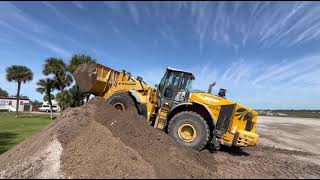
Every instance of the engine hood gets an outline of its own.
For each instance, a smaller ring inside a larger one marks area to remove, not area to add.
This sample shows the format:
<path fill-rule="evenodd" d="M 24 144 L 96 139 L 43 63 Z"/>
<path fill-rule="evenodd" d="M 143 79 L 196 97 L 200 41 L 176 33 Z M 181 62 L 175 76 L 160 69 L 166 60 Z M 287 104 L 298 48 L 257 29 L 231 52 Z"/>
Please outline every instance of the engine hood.
<path fill-rule="evenodd" d="M 226 105 L 237 104 L 237 109 L 244 109 L 249 112 L 250 112 L 255 115 L 258 115 L 258 113 L 252 109 L 249 108 L 243 105 L 228 99 L 217 96 L 212 94 L 201 92 L 191 92 L 189 99 L 190 102 L 199 102 L 206 105 L 210 107 L 215 106 L 222 106 Z"/>

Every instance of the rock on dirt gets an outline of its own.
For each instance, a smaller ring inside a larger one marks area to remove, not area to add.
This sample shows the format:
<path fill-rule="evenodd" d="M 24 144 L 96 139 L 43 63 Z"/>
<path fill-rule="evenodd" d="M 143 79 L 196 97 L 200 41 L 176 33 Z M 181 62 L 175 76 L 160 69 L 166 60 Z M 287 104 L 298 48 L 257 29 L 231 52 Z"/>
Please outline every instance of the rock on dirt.
<path fill-rule="evenodd" d="M 223 147 L 221 151 L 214 153 L 204 150 L 200 152 L 178 145 L 166 134 L 147 125 L 143 117 L 131 112 L 120 113 L 112 107 L 105 104 L 105 100 L 101 98 L 96 98 L 81 107 L 67 109 L 47 128 L 18 145 L 0 156 L 0 178 L 320 178 L 320 166 L 304 159 L 317 158 L 317 154 L 302 151 L 282 149 L 268 146 L 259 145 L 255 147 L 238 149 Z"/>

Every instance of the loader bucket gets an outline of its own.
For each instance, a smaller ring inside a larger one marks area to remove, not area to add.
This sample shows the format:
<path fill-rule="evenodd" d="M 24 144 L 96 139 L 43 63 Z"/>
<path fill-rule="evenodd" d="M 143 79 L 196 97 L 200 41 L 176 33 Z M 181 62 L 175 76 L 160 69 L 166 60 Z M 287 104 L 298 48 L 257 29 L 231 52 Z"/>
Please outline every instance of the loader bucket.
<path fill-rule="evenodd" d="M 73 75 L 77 85 L 78 85 L 80 91 L 83 92 L 90 92 L 94 94 L 99 95 L 103 94 L 107 91 L 109 90 L 110 86 L 113 84 L 120 73 L 119 72 L 112 69 L 99 64 L 94 64 L 84 63 L 86 64 L 82 64 L 74 71 Z"/>

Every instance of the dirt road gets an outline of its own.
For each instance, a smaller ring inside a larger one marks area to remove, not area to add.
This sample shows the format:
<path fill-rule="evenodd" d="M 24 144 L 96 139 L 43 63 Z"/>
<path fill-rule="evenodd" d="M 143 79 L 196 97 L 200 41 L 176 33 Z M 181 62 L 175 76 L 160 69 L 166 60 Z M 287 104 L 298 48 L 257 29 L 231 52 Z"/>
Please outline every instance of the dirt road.
<path fill-rule="evenodd" d="M 306 151 L 307 152 L 316 153 L 320 154 L 320 119 L 305 118 L 283 117 L 274 117 L 263 116 L 259 117 L 258 130 L 261 137 L 261 143 L 267 145 L 285 149 Z"/>
<path fill-rule="evenodd" d="M 0 178 L 138 178 L 320 178 L 319 149 L 317 133 L 319 128 L 319 120 L 305 119 L 285 119 L 269 117 L 261 117 L 258 128 L 261 139 L 259 146 L 237 149 L 224 147 L 216 153 L 211 153 L 207 150 L 199 152 L 176 144 L 168 135 L 163 132 L 146 125 L 144 118 L 128 111 L 120 113 L 112 107 L 106 105 L 104 99 L 97 99 L 81 107 L 68 109 L 55 120 L 48 128 L 37 134 L 0 156 Z"/>
<path fill-rule="evenodd" d="M 314 154 L 320 155 L 320 119 L 306 118 L 284 117 L 280 117 L 260 116 L 258 126 L 258 131 L 261 137 L 260 144 L 268 146 L 273 147 L 290 150 L 295 150 L 299 151 L 308 152 Z M 306 160 L 316 164 L 320 165 L 320 158 L 313 158 L 294 156 L 295 158 Z"/>

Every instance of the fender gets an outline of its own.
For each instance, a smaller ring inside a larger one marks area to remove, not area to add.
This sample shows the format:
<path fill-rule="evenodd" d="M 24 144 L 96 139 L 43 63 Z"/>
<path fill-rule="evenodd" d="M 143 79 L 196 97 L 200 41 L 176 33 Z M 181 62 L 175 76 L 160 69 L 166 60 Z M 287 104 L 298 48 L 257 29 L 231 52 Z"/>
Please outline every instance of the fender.
<path fill-rule="evenodd" d="M 191 101 L 193 102 L 188 102 L 179 104 L 171 108 L 170 112 L 171 112 L 175 109 L 181 106 L 188 105 L 186 106 L 196 104 L 202 106 L 206 109 L 210 116 L 213 122 L 214 126 L 216 126 L 216 122 L 214 117 L 212 113 L 205 104 L 199 103 L 200 102 L 195 102 Z"/>
<path fill-rule="evenodd" d="M 142 101 L 142 100 L 139 95 L 136 91 L 137 90 L 131 90 L 133 89 L 129 90 L 129 92 L 133 97 L 136 101 L 137 103 L 136 105 L 138 109 L 140 115 L 143 115 L 146 119 L 148 116 L 146 103 Z"/>
<path fill-rule="evenodd" d="M 188 102 L 184 103 L 177 104 L 177 105 L 172 107 L 170 111 L 171 112 L 178 107 L 185 105 L 191 105 L 194 103 Z"/>
<path fill-rule="evenodd" d="M 212 119 L 214 126 L 216 126 L 216 122 L 214 117 L 212 113 L 205 104 L 198 102 L 192 102 L 192 103 L 200 105 L 204 107 L 205 107 L 205 108 L 210 115 L 210 116 Z"/>
<path fill-rule="evenodd" d="M 129 89 L 129 92 L 135 99 L 138 103 L 143 104 L 144 104 L 136 91 L 136 90 L 131 89 L 130 91 Z"/>

